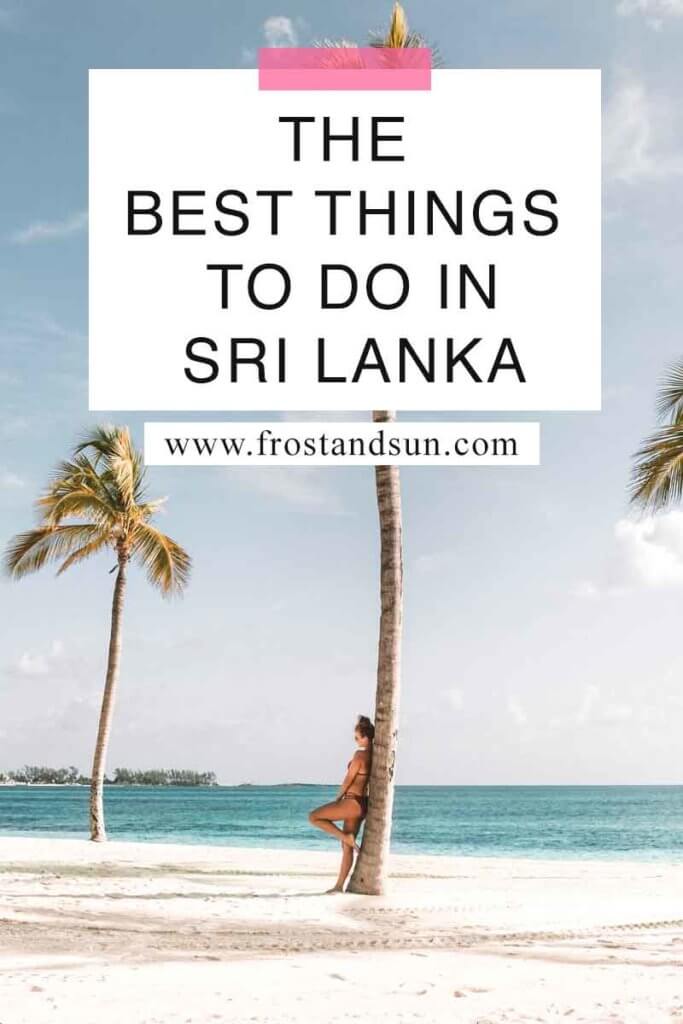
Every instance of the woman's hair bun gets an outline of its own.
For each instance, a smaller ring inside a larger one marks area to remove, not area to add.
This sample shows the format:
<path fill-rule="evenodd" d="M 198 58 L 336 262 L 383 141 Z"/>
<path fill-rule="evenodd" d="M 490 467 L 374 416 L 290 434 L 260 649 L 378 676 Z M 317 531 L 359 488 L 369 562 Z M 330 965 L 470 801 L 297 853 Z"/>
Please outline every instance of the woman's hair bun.
<path fill-rule="evenodd" d="M 375 728 L 371 720 L 367 716 L 359 715 L 357 722 L 357 729 L 363 737 L 374 740 Z"/>

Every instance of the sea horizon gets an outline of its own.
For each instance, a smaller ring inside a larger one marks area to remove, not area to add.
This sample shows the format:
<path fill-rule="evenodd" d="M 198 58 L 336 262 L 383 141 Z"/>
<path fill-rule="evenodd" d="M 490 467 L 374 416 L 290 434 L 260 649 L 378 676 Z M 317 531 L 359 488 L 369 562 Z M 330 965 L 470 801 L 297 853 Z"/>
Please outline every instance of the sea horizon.
<path fill-rule="evenodd" d="M 629 782 L 611 783 L 577 783 L 406 783 L 396 784 L 395 789 L 585 789 L 683 788 L 683 782 L 664 782 L 642 783 Z M 194 785 L 167 783 L 117 783 L 107 779 L 103 786 L 120 788 L 176 789 L 199 790 L 203 789 L 288 788 L 328 788 L 336 785 L 331 782 L 275 782 L 253 783 L 252 782 L 199 784 Z M 0 779 L 0 786 L 12 787 L 16 786 L 36 788 L 89 788 L 90 782 L 29 782 Z"/>

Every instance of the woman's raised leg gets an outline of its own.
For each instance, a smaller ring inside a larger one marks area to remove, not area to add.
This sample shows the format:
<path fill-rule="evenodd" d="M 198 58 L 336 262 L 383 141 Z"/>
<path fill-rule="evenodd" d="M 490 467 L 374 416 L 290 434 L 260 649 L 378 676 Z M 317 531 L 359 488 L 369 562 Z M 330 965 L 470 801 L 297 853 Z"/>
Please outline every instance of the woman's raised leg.
<path fill-rule="evenodd" d="M 353 865 L 353 848 L 349 845 L 342 843 L 342 859 L 338 878 L 333 889 L 329 892 L 343 892 L 345 883 Z M 354 841 L 358 833 L 361 822 L 360 817 L 353 819 L 347 819 L 343 824 L 343 829 L 344 833 L 353 835 Z"/>
<path fill-rule="evenodd" d="M 310 812 L 309 821 L 312 825 L 337 838 L 352 851 L 356 847 L 355 840 L 355 834 L 338 827 L 334 822 L 352 820 L 358 817 L 358 803 L 354 800 L 347 797 L 337 801 L 323 805 Z"/>

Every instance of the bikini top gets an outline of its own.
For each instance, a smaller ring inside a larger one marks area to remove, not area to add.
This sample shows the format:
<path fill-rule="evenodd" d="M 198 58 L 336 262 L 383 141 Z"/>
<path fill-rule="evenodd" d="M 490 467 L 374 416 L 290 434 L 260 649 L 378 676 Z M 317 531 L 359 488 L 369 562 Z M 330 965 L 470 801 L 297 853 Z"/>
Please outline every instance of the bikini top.
<path fill-rule="evenodd" d="M 360 770 L 355 774 L 358 776 L 365 776 L 369 775 L 369 771 L 360 771 Z M 347 769 L 350 768 L 353 758 L 352 760 L 348 762 L 347 767 Z"/>

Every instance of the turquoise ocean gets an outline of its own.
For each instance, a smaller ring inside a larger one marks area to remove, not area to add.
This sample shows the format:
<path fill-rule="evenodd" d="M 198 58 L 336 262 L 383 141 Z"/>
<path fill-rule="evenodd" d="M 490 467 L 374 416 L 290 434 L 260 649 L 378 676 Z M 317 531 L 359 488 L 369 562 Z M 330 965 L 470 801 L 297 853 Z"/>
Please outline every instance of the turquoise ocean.
<path fill-rule="evenodd" d="M 392 849 L 396 852 L 480 856 L 683 860 L 683 786 L 439 787 L 399 786 L 396 793 Z M 311 808 L 334 798 L 335 788 L 323 786 L 262 786 L 194 788 L 114 787 L 105 788 L 108 837 L 119 840 L 284 848 L 333 849 L 333 840 L 309 826 L 306 815 Z M 19 836 L 86 837 L 89 790 L 83 787 L 0 787 L 0 835 Z"/>

